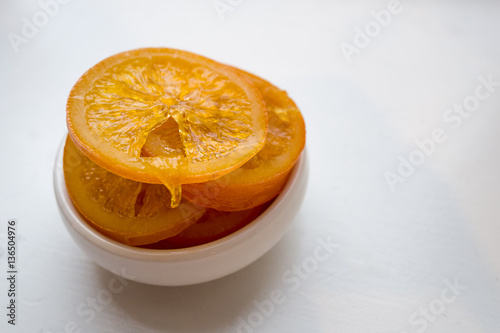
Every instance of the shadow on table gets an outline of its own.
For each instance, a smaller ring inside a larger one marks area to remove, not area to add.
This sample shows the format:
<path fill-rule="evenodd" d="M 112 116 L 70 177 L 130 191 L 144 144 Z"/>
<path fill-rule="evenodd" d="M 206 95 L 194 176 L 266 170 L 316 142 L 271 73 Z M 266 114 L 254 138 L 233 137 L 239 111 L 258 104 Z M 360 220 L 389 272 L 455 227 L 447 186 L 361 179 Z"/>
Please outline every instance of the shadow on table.
<path fill-rule="evenodd" d="M 238 317 L 247 318 L 248 314 L 256 310 L 254 301 L 262 301 L 268 299 L 272 291 L 280 286 L 283 273 L 286 269 L 279 264 L 282 259 L 296 256 L 299 250 L 297 244 L 300 240 L 299 229 L 292 227 L 282 240 L 269 252 L 251 265 L 227 277 L 210 282 L 196 285 L 179 287 L 163 287 L 147 285 L 130 281 L 121 293 L 114 295 L 113 304 L 122 315 L 127 327 L 140 329 L 143 333 L 145 326 L 152 331 L 171 332 L 219 332 L 237 329 Z M 112 275 L 101 267 L 98 271 L 100 283 L 105 289 Z M 295 225 L 305 218 L 298 215 Z"/>

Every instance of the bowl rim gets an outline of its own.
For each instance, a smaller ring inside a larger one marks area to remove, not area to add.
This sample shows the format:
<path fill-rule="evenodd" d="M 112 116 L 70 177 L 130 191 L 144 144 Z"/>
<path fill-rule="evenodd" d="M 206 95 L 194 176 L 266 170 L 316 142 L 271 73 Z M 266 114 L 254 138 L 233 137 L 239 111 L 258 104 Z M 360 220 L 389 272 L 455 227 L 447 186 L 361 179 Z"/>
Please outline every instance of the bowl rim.
<path fill-rule="evenodd" d="M 62 220 L 66 226 L 72 228 L 85 239 L 103 250 L 122 257 L 144 261 L 163 261 L 167 262 L 199 260 L 223 252 L 248 240 L 258 234 L 260 229 L 265 229 L 272 217 L 290 194 L 299 176 L 305 174 L 306 164 L 306 147 L 302 152 L 292 170 L 284 188 L 267 209 L 251 222 L 242 228 L 218 240 L 196 246 L 178 249 L 150 249 L 135 247 L 121 243 L 102 234 L 87 223 L 77 210 L 69 196 L 66 187 L 63 170 L 63 156 L 66 134 L 61 143 L 56 156 L 56 161 L 53 172 L 53 184 L 57 203 L 63 216 Z"/>

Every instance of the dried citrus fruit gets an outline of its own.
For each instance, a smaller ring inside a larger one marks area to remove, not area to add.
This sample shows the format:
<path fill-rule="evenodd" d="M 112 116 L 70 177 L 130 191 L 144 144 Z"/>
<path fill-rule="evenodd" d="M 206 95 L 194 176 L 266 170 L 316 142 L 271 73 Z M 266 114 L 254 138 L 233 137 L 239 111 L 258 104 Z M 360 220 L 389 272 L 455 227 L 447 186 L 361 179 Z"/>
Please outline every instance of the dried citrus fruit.
<path fill-rule="evenodd" d="M 120 177 L 102 168 L 80 152 L 68 136 L 64 149 L 63 166 L 66 185 L 70 196 L 77 209 L 96 229 L 109 237 L 129 245 L 140 245 L 152 243 L 175 235 L 198 220 L 204 214 L 205 209 L 183 200 L 177 208 L 171 208 L 169 204 L 171 199 L 170 193 L 164 185 L 142 183 Z"/>
<path fill-rule="evenodd" d="M 262 93 L 268 110 L 268 132 L 264 147 L 251 159 L 239 168 L 217 179 L 201 183 L 183 185 L 183 196 L 193 202 L 206 207 L 226 211 L 232 211 L 246 209 L 260 205 L 275 197 L 282 189 L 288 178 L 289 173 L 300 155 L 305 145 L 306 132 L 303 118 L 295 103 L 288 96 L 286 92 L 281 90 L 270 83 L 249 73 L 243 72 Z M 154 147 L 149 147 L 150 151 L 155 151 Z"/>
<path fill-rule="evenodd" d="M 121 53 L 105 59 L 84 73 L 70 92 L 67 104 L 67 123 L 70 136 L 81 151 L 100 166 L 124 178 L 147 183 L 164 183 L 172 194 L 171 206 L 175 207 L 181 201 L 181 184 L 207 181 L 221 176 L 241 166 L 263 147 L 267 129 L 267 117 L 265 105 L 259 91 L 235 70 L 207 58 L 184 51 L 165 48 L 144 48 Z M 141 155 L 142 148 L 150 133 L 158 127 L 173 125 L 177 126 L 179 147 L 170 150 L 168 155 L 151 157 Z"/>
<path fill-rule="evenodd" d="M 209 209 L 198 221 L 174 236 L 153 244 L 148 244 L 142 247 L 154 249 L 173 249 L 190 247 L 208 243 L 224 237 L 240 229 L 258 217 L 270 204 L 263 205 L 246 210 L 234 212 L 226 212 Z"/>

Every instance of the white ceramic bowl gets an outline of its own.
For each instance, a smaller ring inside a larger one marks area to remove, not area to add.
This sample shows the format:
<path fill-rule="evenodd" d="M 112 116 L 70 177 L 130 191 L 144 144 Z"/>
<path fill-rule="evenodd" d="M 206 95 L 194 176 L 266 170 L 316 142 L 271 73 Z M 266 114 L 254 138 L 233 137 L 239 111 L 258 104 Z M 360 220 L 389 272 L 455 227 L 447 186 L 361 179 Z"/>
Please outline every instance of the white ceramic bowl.
<path fill-rule="evenodd" d="M 146 249 L 125 245 L 109 238 L 92 228 L 81 216 L 73 204 L 67 192 L 63 173 L 62 164 L 64 141 L 58 153 L 54 170 L 54 190 L 62 219 L 68 231 L 77 244 L 91 259 L 104 268 L 127 279 L 152 285 L 175 286 L 195 284 L 210 281 L 226 276 L 243 268 L 252 263 L 272 248 L 283 236 L 293 221 L 302 203 L 306 189 L 308 177 L 307 155 L 304 151 L 294 168 L 284 189 L 268 209 L 253 221 L 241 229 L 221 239 L 195 247 L 171 250 Z"/>

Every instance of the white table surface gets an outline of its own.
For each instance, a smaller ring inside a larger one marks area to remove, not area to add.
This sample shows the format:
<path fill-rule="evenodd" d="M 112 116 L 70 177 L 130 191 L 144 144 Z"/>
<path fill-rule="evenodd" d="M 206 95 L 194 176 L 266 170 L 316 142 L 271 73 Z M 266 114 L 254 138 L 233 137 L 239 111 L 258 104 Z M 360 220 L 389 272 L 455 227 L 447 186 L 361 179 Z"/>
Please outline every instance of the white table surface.
<path fill-rule="evenodd" d="M 42 10 L 37 1 L 1 0 L 0 5 L 0 268 L 0 332 L 236 332 L 241 321 L 255 325 L 240 332 L 317 332 L 407 333 L 420 332 L 500 332 L 500 86 L 481 87 L 480 77 L 500 83 L 500 3 L 493 1 L 452 1 L 400 0 L 398 10 L 379 32 L 371 12 L 386 9 L 391 1 L 260 1 L 220 0 L 231 7 L 219 17 L 213 1 L 69 1 L 15 52 L 9 40 L 9 32 L 22 36 L 23 17 L 30 21 Z M 89 312 L 91 299 L 101 296 L 113 276 L 89 260 L 72 241 L 59 217 L 52 189 L 52 170 L 57 148 L 65 133 L 65 102 L 72 85 L 85 70 L 111 54 L 143 46 L 166 46 L 193 51 L 261 75 L 289 92 L 303 112 L 307 125 L 311 172 L 305 202 L 290 231 L 278 245 L 254 264 L 226 278 L 200 285 L 174 288 L 154 287 L 131 282 L 103 306 Z M 17 218 L 19 258 L 17 326 L 7 325 L 6 236 L 8 218 Z M 398 172 L 399 155 L 406 159 L 425 156 L 423 163 L 391 191 L 384 174 Z M 357 29 L 371 28 L 370 44 L 354 53 L 348 62 L 340 47 L 354 44 Z M 445 137 L 428 157 L 419 153 L 415 140 L 428 140 L 436 129 Z M 323 261 L 312 260 L 320 239 L 329 238 L 339 246 Z M 475 109 L 465 118 L 446 113 L 454 104 L 478 102 Z M 276 290 L 284 291 L 283 301 L 270 308 L 271 294 Z M 482 100 L 472 98 L 478 88 Z"/>

